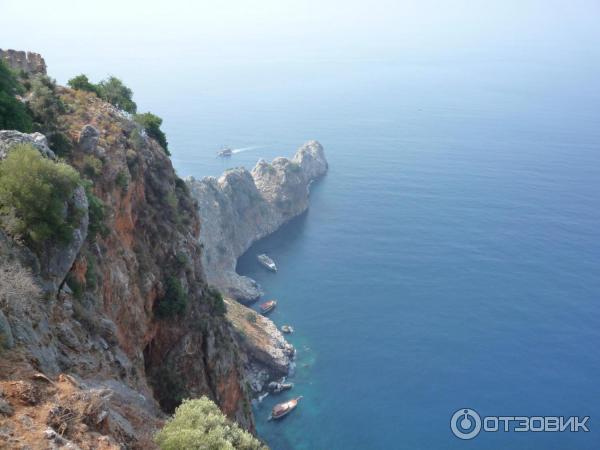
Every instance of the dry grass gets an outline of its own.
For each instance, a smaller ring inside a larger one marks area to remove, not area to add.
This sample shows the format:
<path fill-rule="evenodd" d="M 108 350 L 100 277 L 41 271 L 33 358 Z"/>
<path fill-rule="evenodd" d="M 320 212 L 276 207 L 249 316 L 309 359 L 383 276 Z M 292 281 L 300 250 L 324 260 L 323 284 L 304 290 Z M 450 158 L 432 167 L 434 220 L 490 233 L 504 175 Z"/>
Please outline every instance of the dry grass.
<path fill-rule="evenodd" d="M 30 303 L 31 299 L 39 299 L 41 295 L 40 289 L 36 284 L 30 271 L 16 262 L 6 262 L 0 262 L 0 308 L 14 312 L 22 311 L 25 306 Z"/>

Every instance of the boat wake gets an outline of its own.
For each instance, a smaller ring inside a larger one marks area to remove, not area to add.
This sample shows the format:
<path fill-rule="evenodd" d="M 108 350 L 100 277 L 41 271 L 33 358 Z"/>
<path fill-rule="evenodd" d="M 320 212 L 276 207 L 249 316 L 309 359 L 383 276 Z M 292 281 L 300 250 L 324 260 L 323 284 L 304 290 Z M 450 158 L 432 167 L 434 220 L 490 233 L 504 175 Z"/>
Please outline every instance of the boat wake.
<path fill-rule="evenodd" d="M 263 147 L 265 146 L 247 146 L 249 147 L 245 147 L 234 149 L 232 149 L 232 153 L 235 154 L 253 150 L 258 149 Z"/>

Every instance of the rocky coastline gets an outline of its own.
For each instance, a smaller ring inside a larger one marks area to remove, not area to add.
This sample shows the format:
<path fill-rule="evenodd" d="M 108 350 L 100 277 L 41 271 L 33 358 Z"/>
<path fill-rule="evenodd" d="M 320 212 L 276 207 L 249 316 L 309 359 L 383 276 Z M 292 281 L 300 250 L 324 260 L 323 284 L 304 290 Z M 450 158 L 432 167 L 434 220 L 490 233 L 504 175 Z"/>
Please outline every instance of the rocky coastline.
<path fill-rule="evenodd" d="M 261 159 L 251 171 L 241 168 L 228 170 L 219 178 L 209 177 L 199 180 L 188 178 L 187 183 L 192 196 L 197 202 L 202 225 L 198 239 L 203 249 L 202 259 L 207 281 L 227 295 L 227 317 L 233 325 L 238 343 L 243 350 L 244 368 L 249 385 L 255 396 L 265 392 L 269 384 L 289 375 L 293 371 L 295 350 L 271 320 L 240 304 L 258 299 L 262 294 L 260 287 L 253 279 L 237 274 L 235 270 L 238 258 L 255 242 L 274 232 L 291 219 L 304 212 L 308 208 L 310 184 L 327 173 L 328 165 L 321 144 L 316 141 L 309 141 L 299 148 L 292 159 L 277 157 L 271 164 Z"/>
<path fill-rule="evenodd" d="M 291 219 L 307 210 L 310 184 L 327 173 L 328 164 L 321 144 L 313 139 L 299 148 L 292 159 L 277 157 L 270 163 L 261 159 L 251 171 L 241 168 L 227 170 L 220 178 L 206 177 L 200 180 L 189 177 L 186 181 L 193 198 L 197 201 L 199 215 L 202 219 L 199 241 L 203 248 L 202 260 L 208 282 L 218 288 L 228 296 L 242 302 L 254 301 L 262 295 L 260 287 L 254 280 L 236 273 L 237 260 L 255 242 L 271 234 Z"/>

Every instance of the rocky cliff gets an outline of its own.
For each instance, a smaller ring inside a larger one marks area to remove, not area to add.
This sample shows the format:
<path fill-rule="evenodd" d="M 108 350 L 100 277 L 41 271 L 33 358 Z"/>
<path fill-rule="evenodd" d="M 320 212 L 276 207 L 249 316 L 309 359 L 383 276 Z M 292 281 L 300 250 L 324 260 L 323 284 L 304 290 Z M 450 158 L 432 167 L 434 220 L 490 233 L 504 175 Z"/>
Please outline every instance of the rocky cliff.
<path fill-rule="evenodd" d="M 293 346 L 287 342 L 282 334 L 271 320 L 246 307 L 232 299 L 226 299 L 227 309 L 227 317 L 235 329 L 237 339 L 242 350 L 242 357 L 247 379 L 251 389 L 257 395 L 263 392 L 271 381 L 277 381 L 291 374 L 294 366 L 295 350 Z"/>
<path fill-rule="evenodd" d="M 184 182 L 177 177 L 164 150 L 125 114 L 89 93 L 58 87 L 59 98 L 67 106 L 57 121 L 69 142 L 70 151 L 62 157 L 87 180 L 89 195 L 80 186 L 65 206 L 65 215 L 74 210 L 82 212 L 68 244 L 51 244 L 44 250 L 32 250 L 0 230 L 0 336 L 3 349 L 0 361 L 0 448 L 56 448 L 70 444 L 72 448 L 155 448 L 150 436 L 182 398 L 208 395 L 230 417 L 252 431 L 254 427 L 240 349 L 218 293 L 208 288 L 203 263 L 199 234 L 201 226 L 196 204 Z M 5 157 L 16 142 L 31 143 L 47 157 L 54 157 L 42 135 L 11 132 L 0 133 L 0 153 Z M 170 303 L 176 295 L 179 309 L 168 314 Z M 97 202 L 103 203 L 103 217 L 99 223 Z"/>
<path fill-rule="evenodd" d="M 187 182 L 193 197 L 197 201 L 199 214 L 204 219 L 199 239 L 203 248 L 202 259 L 209 284 L 216 286 L 228 295 L 240 301 L 249 301 L 257 299 L 261 294 L 259 286 L 250 278 L 238 275 L 235 271 L 237 260 L 254 242 L 274 232 L 283 224 L 308 209 L 309 188 L 311 183 L 326 173 L 328 166 L 322 146 L 316 141 L 310 141 L 299 148 L 292 160 L 280 157 L 269 163 L 261 159 L 251 171 L 241 168 L 228 170 L 220 178 L 208 177 L 201 180 L 190 178 Z"/>
<path fill-rule="evenodd" d="M 21 70 L 29 74 L 46 74 L 46 64 L 44 59 L 40 54 L 32 52 L 18 51 L 10 49 L 6 50 L 0 49 L 0 59 L 4 60 L 7 64 L 15 69 Z"/>

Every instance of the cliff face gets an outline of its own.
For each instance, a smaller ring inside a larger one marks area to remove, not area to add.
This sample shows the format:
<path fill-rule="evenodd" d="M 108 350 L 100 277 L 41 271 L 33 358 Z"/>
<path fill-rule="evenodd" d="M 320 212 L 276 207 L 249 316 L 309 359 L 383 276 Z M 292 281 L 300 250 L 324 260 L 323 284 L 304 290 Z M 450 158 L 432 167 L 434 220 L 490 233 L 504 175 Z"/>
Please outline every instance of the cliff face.
<path fill-rule="evenodd" d="M 93 183 L 93 192 L 105 205 L 104 233 L 88 236 L 88 208 L 86 196 L 80 188 L 71 200 L 86 212 L 70 244 L 37 255 L 0 231 L 0 285 L 11 288 L 0 292 L 0 333 L 5 347 L 0 365 L 0 419 L 2 426 L 1 441 L 16 449 L 25 444 L 39 449 L 46 438 L 57 444 L 61 438 L 44 436 L 46 426 L 65 427 L 64 439 L 75 441 L 80 448 L 154 448 L 149 438 L 164 417 L 182 398 L 208 395 L 230 417 L 252 431 L 254 427 L 238 344 L 215 294 L 207 288 L 199 240 L 200 223 L 196 206 L 185 184 L 176 175 L 163 149 L 123 113 L 91 94 L 59 88 L 61 99 L 68 107 L 60 122 L 73 147 L 66 160 Z M 168 297 L 168 284 L 177 283 L 188 294 L 185 314 L 158 317 L 158 304 Z M 45 143 L 39 135 L 0 134 L 0 153 L 10 151 L 8 141 L 32 141 L 43 153 Z"/>
<path fill-rule="evenodd" d="M 257 299 L 261 294 L 260 289 L 254 281 L 235 272 L 237 260 L 254 242 L 274 232 L 283 224 L 308 209 L 309 186 L 312 182 L 326 173 L 328 167 L 322 146 L 317 141 L 310 141 L 302 146 L 296 153 L 292 160 L 280 157 L 269 163 L 261 159 L 251 172 L 241 168 L 228 170 L 220 178 L 208 177 L 201 180 L 189 179 L 188 185 L 194 198 L 198 204 L 198 210 L 203 222 L 199 240 L 203 247 L 202 259 L 208 282 L 237 300 L 246 301 Z"/>

